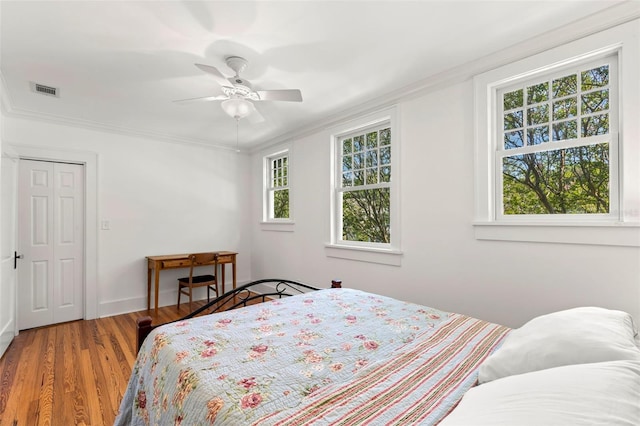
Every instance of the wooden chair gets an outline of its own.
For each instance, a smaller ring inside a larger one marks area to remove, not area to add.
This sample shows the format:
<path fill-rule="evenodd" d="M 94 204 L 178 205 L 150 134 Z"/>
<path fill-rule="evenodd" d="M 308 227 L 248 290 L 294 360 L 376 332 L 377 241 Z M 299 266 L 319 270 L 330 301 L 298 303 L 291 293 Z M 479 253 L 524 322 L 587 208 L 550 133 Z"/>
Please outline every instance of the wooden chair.
<path fill-rule="evenodd" d="M 193 288 L 203 287 L 207 286 L 207 301 L 210 301 L 210 290 L 214 290 L 217 298 L 219 296 L 217 279 L 218 261 L 218 253 L 198 253 L 189 255 L 190 265 L 189 277 L 179 278 L 178 281 L 179 289 L 177 307 L 179 309 L 181 294 L 189 295 L 189 311 L 192 312 L 192 296 Z M 213 274 L 201 275 L 194 276 L 194 269 L 199 266 L 205 266 L 213 265 Z"/>

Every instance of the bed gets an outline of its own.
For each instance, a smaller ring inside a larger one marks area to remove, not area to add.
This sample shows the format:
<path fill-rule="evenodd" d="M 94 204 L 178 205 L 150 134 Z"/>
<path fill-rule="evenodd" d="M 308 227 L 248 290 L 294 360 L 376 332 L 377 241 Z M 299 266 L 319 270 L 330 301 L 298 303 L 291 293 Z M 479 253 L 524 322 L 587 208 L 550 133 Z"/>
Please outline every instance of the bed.
<path fill-rule="evenodd" d="M 596 371 L 547 371 L 583 365 L 578 348 L 569 361 L 540 354 L 541 362 L 528 367 L 527 337 L 531 334 L 471 317 L 347 288 L 315 289 L 285 280 L 274 280 L 272 284 L 279 295 L 261 303 L 194 318 L 188 318 L 152 329 L 142 344 L 115 425 L 173 424 L 178 425 L 301 425 L 305 424 L 378 425 L 439 424 L 452 426 L 480 424 L 565 424 L 572 412 L 568 409 L 560 419 L 530 416 L 551 400 L 558 401 L 556 377 L 565 377 L 565 382 L 592 377 L 601 378 L 594 384 L 580 383 L 591 392 L 575 409 L 588 417 L 593 405 L 609 424 L 639 424 L 640 412 L 636 403 L 640 397 L 640 351 L 633 339 L 637 334 L 629 317 L 621 322 L 629 326 L 620 339 L 626 344 L 622 355 L 605 350 L 586 361 L 601 368 Z M 610 377 L 623 388 L 623 396 L 614 395 L 615 410 L 604 404 L 590 404 L 590 398 L 603 391 L 600 386 L 602 376 Z M 532 379 L 539 387 L 523 394 L 523 383 L 504 383 L 543 372 L 550 377 Z M 540 383 L 551 383 L 548 395 L 540 390 Z M 513 393 L 526 395 L 512 407 Z M 586 316 L 582 313 L 572 321 L 582 325 Z M 533 349 L 549 345 L 534 339 Z M 241 289 L 249 294 L 252 286 L 248 285 Z M 496 414 L 510 414 L 504 418 L 495 418 Z M 272 280 L 262 280 L 258 283 L 263 286 Z M 252 296 L 244 296 L 242 306 Z M 572 322 L 562 316 L 561 323 Z M 570 403 L 555 403 L 563 408 Z M 528 422 L 530 418 L 545 422 Z"/>

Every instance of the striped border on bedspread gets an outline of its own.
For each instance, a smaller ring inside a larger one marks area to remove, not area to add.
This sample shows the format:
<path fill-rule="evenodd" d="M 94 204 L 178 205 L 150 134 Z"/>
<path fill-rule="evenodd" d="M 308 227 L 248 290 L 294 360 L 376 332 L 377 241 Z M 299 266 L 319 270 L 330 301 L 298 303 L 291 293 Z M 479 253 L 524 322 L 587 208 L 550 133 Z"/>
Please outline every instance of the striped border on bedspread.
<path fill-rule="evenodd" d="M 306 398 L 299 407 L 267 415 L 257 421 L 254 425 L 278 425 L 285 426 L 315 424 L 348 425 L 377 424 L 393 425 L 426 424 L 433 425 L 440 421 L 455 405 L 465 392 L 475 383 L 478 366 L 500 342 L 510 329 L 506 327 L 453 313 L 449 320 L 436 329 L 422 334 L 396 351 L 393 358 L 375 363 L 354 376 L 349 382 L 326 386 Z"/>

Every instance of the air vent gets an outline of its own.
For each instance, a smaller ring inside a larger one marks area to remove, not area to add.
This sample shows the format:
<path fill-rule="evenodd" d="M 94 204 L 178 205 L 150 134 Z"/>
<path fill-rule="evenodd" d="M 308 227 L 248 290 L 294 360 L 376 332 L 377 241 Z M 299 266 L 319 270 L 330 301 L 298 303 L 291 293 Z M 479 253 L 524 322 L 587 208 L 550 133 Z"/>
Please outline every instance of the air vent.
<path fill-rule="evenodd" d="M 33 82 L 30 82 L 30 85 L 33 92 L 43 94 L 48 96 L 59 97 L 59 89 L 54 87 L 48 86 L 41 84 Z"/>

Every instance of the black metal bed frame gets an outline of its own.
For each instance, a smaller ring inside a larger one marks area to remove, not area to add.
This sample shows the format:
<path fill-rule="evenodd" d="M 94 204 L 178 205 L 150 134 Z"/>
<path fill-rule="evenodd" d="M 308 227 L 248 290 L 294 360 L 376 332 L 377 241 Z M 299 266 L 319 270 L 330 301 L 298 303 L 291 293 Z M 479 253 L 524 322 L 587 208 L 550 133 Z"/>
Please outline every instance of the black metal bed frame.
<path fill-rule="evenodd" d="M 245 284 L 227 292 L 211 301 L 187 315 L 175 321 L 180 321 L 192 318 L 210 309 L 209 314 L 238 308 L 247 306 L 251 302 L 257 301 L 262 302 L 269 300 L 282 298 L 304 293 L 308 291 L 313 291 L 320 290 L 319 288 L 291 280 L 271 278 L 273 279 L 262 279 Z M 162 324 L 153 325 L 151 316 L 145 316 L 137 319 L 137 328 L 136 345 L 138 351 L 144 340 L 152 330 Z M 260 293 L 253 292 L 250 289 L 263 284 L 274 284 L 273 290 Z M 331 288 L 341 288 L 341 280 L 332 280 Z"/>

